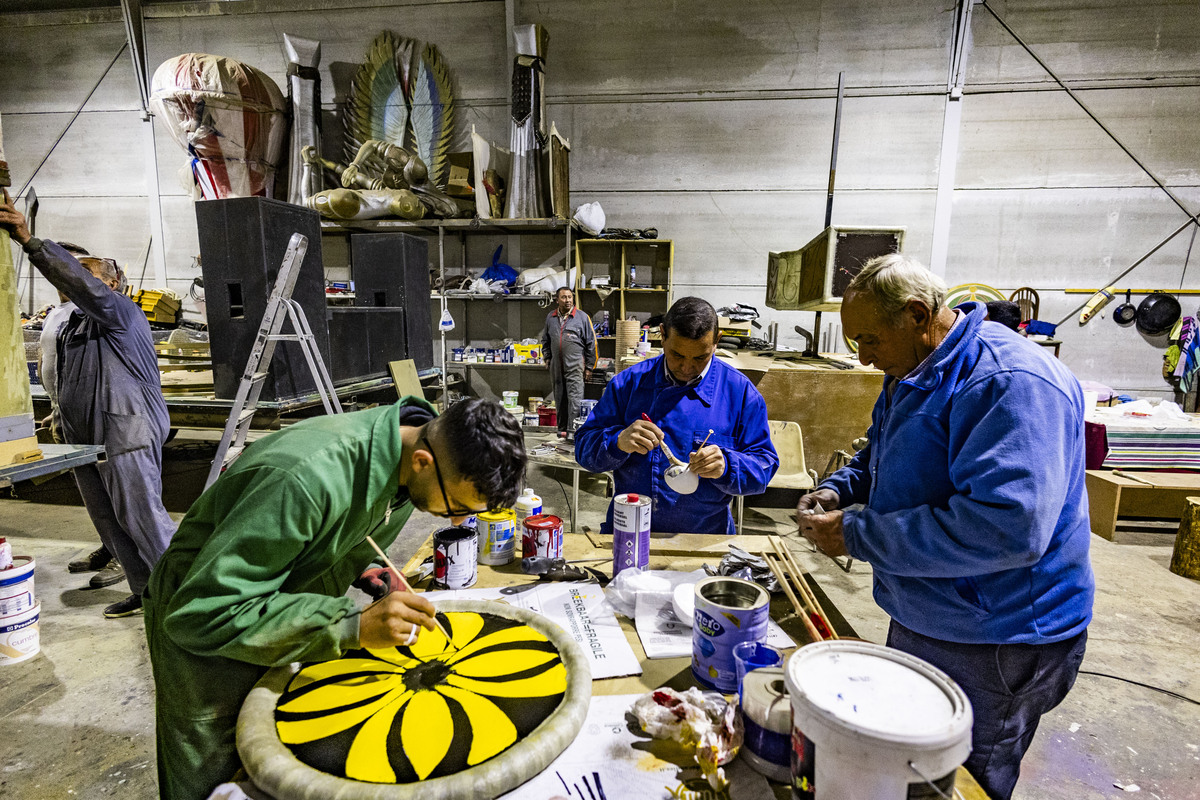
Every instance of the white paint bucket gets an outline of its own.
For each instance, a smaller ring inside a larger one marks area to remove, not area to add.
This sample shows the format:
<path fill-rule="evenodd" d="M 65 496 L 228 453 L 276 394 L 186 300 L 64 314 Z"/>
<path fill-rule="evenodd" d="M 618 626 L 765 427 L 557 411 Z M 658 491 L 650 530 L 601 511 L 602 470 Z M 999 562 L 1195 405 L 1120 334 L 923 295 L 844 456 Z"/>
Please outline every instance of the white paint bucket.
<path fill-rule="evenodd" d="M 972 710 L 964 693 L 949 677 L 925 661 L 900 651 L 867 642 L 839 640 L 811 644 L 797 650 L 786 664 L 785 679 L 792 706 L 792 797 L 803 800 L 902 800 L 909 797 L 935 796 L 928 783 L 934 783 L 944 795 L 951 795 L 955 772 L 971 752 Z"/>
<path fill-rule="evenodd" d="M 39 626 L 40 604 L 35 603 L 33 607 L 19 614 L 0 617 L 0 665 L 7 665 L 19 663 L 35 656 L 40 651 Z"/>
<path fill-rule="evenodd" d="M 0 570 L 0 618 L 21 613 L 33 607 L 35 603 L 34 580 L 35 560 L 29 556 L 14 556 L 12 568 Z"/>

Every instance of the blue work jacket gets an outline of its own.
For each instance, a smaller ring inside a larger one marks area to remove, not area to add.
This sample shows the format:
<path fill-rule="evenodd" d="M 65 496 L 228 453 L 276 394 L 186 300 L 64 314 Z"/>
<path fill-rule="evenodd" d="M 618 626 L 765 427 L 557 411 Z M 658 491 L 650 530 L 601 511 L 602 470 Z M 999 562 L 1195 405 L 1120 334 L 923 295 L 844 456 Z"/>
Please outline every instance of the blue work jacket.
<path fill-rule="evenodd" d="M 765 400 L 741 372 L 714 358 L 707 373 L 695 387 L 678 386 L 666 375 L 662 355 L 642 362 L 615 375 L 587 421 L 576 432 L 576 460 L 592 472 L 613 471 L 617 495 L 632 492 L 652 497 L 652 530 L 660 532 L 736 533 L 735 524 L 728 508 L 732 496 L 762 494 L 780 464 L 770 438 Z M 721 446 L 727 465 L 725 473 L 717 479 L 700 479 L 696 493 L 681 496 L 668 487 L 663 476 L 671 463 L 659 447 L 646 455 L 625 453 L 616 446 L 620 433 L 645 413 L 663 430 L 667 444 L 679 459 L 686 461 L 713 428 L 708 444 Z M 611 533 L 612 511 L 611 503 L 601 532 Z"/>
<path fill-rule="evenodd" d="M 873 565 L 874 599 L 897 622 L 925 636 L 961 643 L 1049 643 L 1069 639 L 1085 629 L 1091 617 L 1095 582 L 1089 560 L 1090 528 L 1085 484 L 1084 405 L 1079 382 L 1060 361 L 1004 326 L 986 321 L 984 305 L 969 302 L 958 309 L 966 313 L 919 371 L 900 381 L 888 375 L 873 411 L 868 447 L 820 485 L 838 492 L 847 552 Z"/>

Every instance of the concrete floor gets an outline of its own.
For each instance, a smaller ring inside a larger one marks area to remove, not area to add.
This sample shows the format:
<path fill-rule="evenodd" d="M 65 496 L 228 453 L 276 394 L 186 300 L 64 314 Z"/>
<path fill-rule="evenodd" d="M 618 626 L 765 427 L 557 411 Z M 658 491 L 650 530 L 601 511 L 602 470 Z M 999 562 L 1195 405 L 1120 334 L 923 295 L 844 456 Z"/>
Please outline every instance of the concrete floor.
<path fill-rule="evenodd" d="M 120 620 L 103 620 L 102 607 L 126 595 L 125 584 L 89 591 L 86 575 L 69 575 L 65 563 L 98 543 L 69 478 L 61 477 L 38 486 L 18 485 L 16 498 L 0 499 L 0 535 L 10 538 L 16 552 L 37 558 L 36 587 L 41 603 L 41 654 L 28 661 L 0 669 L 0 797 L 18 800 L 112 797 L 155 798 L 153 688 L 141 616 Z M 1127 796 L 1115 784 L 1140 786 L 1141 797 L 1174 800 L 1200 799 L 1200 708 L 1194 703 L 1129 682 L 1134 681 L 1199 700 L 1200 584 L 1168 573 L 1172 536 L 1129 534 L 1112 543 L 1093 536 L 1091 550 L 1099 589 L 1084 670 L 1127 680 L 1082 673 L 1072 693 L 1060 707 L 1043 719 L 1014 796 L 1019 800 L 1087 800 Z M 856 563 L 849 574 L 798 544 L 799 559 L 863 638 L 882 642 L 888 620 L 871 599 L 869 566 Z M 185 435 L 168 446 L 166 504 L 179 517 L 202 486 L 212 445 Z M 570 494 L 570 472 L 533 467 L 529 478 L 549 512 L 563 514 Z M 440 521 L 417 512 L 389 552 L 395 562 L 403 563 Z M 580 501 L 583 523 L 597 528 L 606 505 L 603 481 L 584 474 Z M 790 531 L 785 509 L 747 510 L 746 525 L 755 532 Z"/>

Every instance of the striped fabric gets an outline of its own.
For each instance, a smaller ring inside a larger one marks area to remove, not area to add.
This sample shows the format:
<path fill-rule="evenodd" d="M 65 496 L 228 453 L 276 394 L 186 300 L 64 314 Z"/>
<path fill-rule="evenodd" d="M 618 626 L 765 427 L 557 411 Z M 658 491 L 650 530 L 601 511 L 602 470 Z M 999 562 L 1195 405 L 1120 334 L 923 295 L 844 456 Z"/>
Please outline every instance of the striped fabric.
<path fill-rule="evenodd" d="M 1200 470 L 1200 426 L 1158 429 L 1139 427 L 1126 427 L 1107 422 L 1107 440 L 1109 451 L 1102 465 L 1104 469 L 1179 470 Z"/>

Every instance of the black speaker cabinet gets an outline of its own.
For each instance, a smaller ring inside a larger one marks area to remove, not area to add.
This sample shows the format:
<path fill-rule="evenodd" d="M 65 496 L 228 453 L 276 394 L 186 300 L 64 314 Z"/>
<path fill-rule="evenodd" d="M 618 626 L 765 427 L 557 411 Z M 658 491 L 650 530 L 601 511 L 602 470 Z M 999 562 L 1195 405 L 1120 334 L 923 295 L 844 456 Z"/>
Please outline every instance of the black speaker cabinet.
<path fill-rule="evenodd" d="M 350 235 L 350 266 L 354 284 L 355 308 L 404 308 L 400 354 L 390 360 L 412 358 L 419 370 L 433 367 L 432 330 L 430 312 L 430 290 L 427 240 L 400 232 Z M 387 350 L 396 351 L 390 344 Z"/>
<path fill-rule="evenodd" d="M 405 320 L 407 313 L 404 308 L 346 307 L 330 307 L 329 312 L 329 333 L 332 352 L 336 354 L 332 366 L 332 378 L 339 384 L 388 375 L 388 362 L 408 358 L 405 346 Z"/>
<path fill-rule="evenodd" d="M 266 310 L 266 304 L 291 236 L 298 232 L 308 237 L 308 247 L 291 297 L 300 302 L 327 368 L 331 364 L 318 212 L 272 199 L 254 197 L 199 201 L 196 210 L 213 369 L 215 397 L 233 400 Z M 315 383 L 298 343 L 279 342 L 261 396 L 262 400 L 289 400 L 315 392 Z M 282 332 L 291 333 L 291 325 L 285 322 Z"/>

